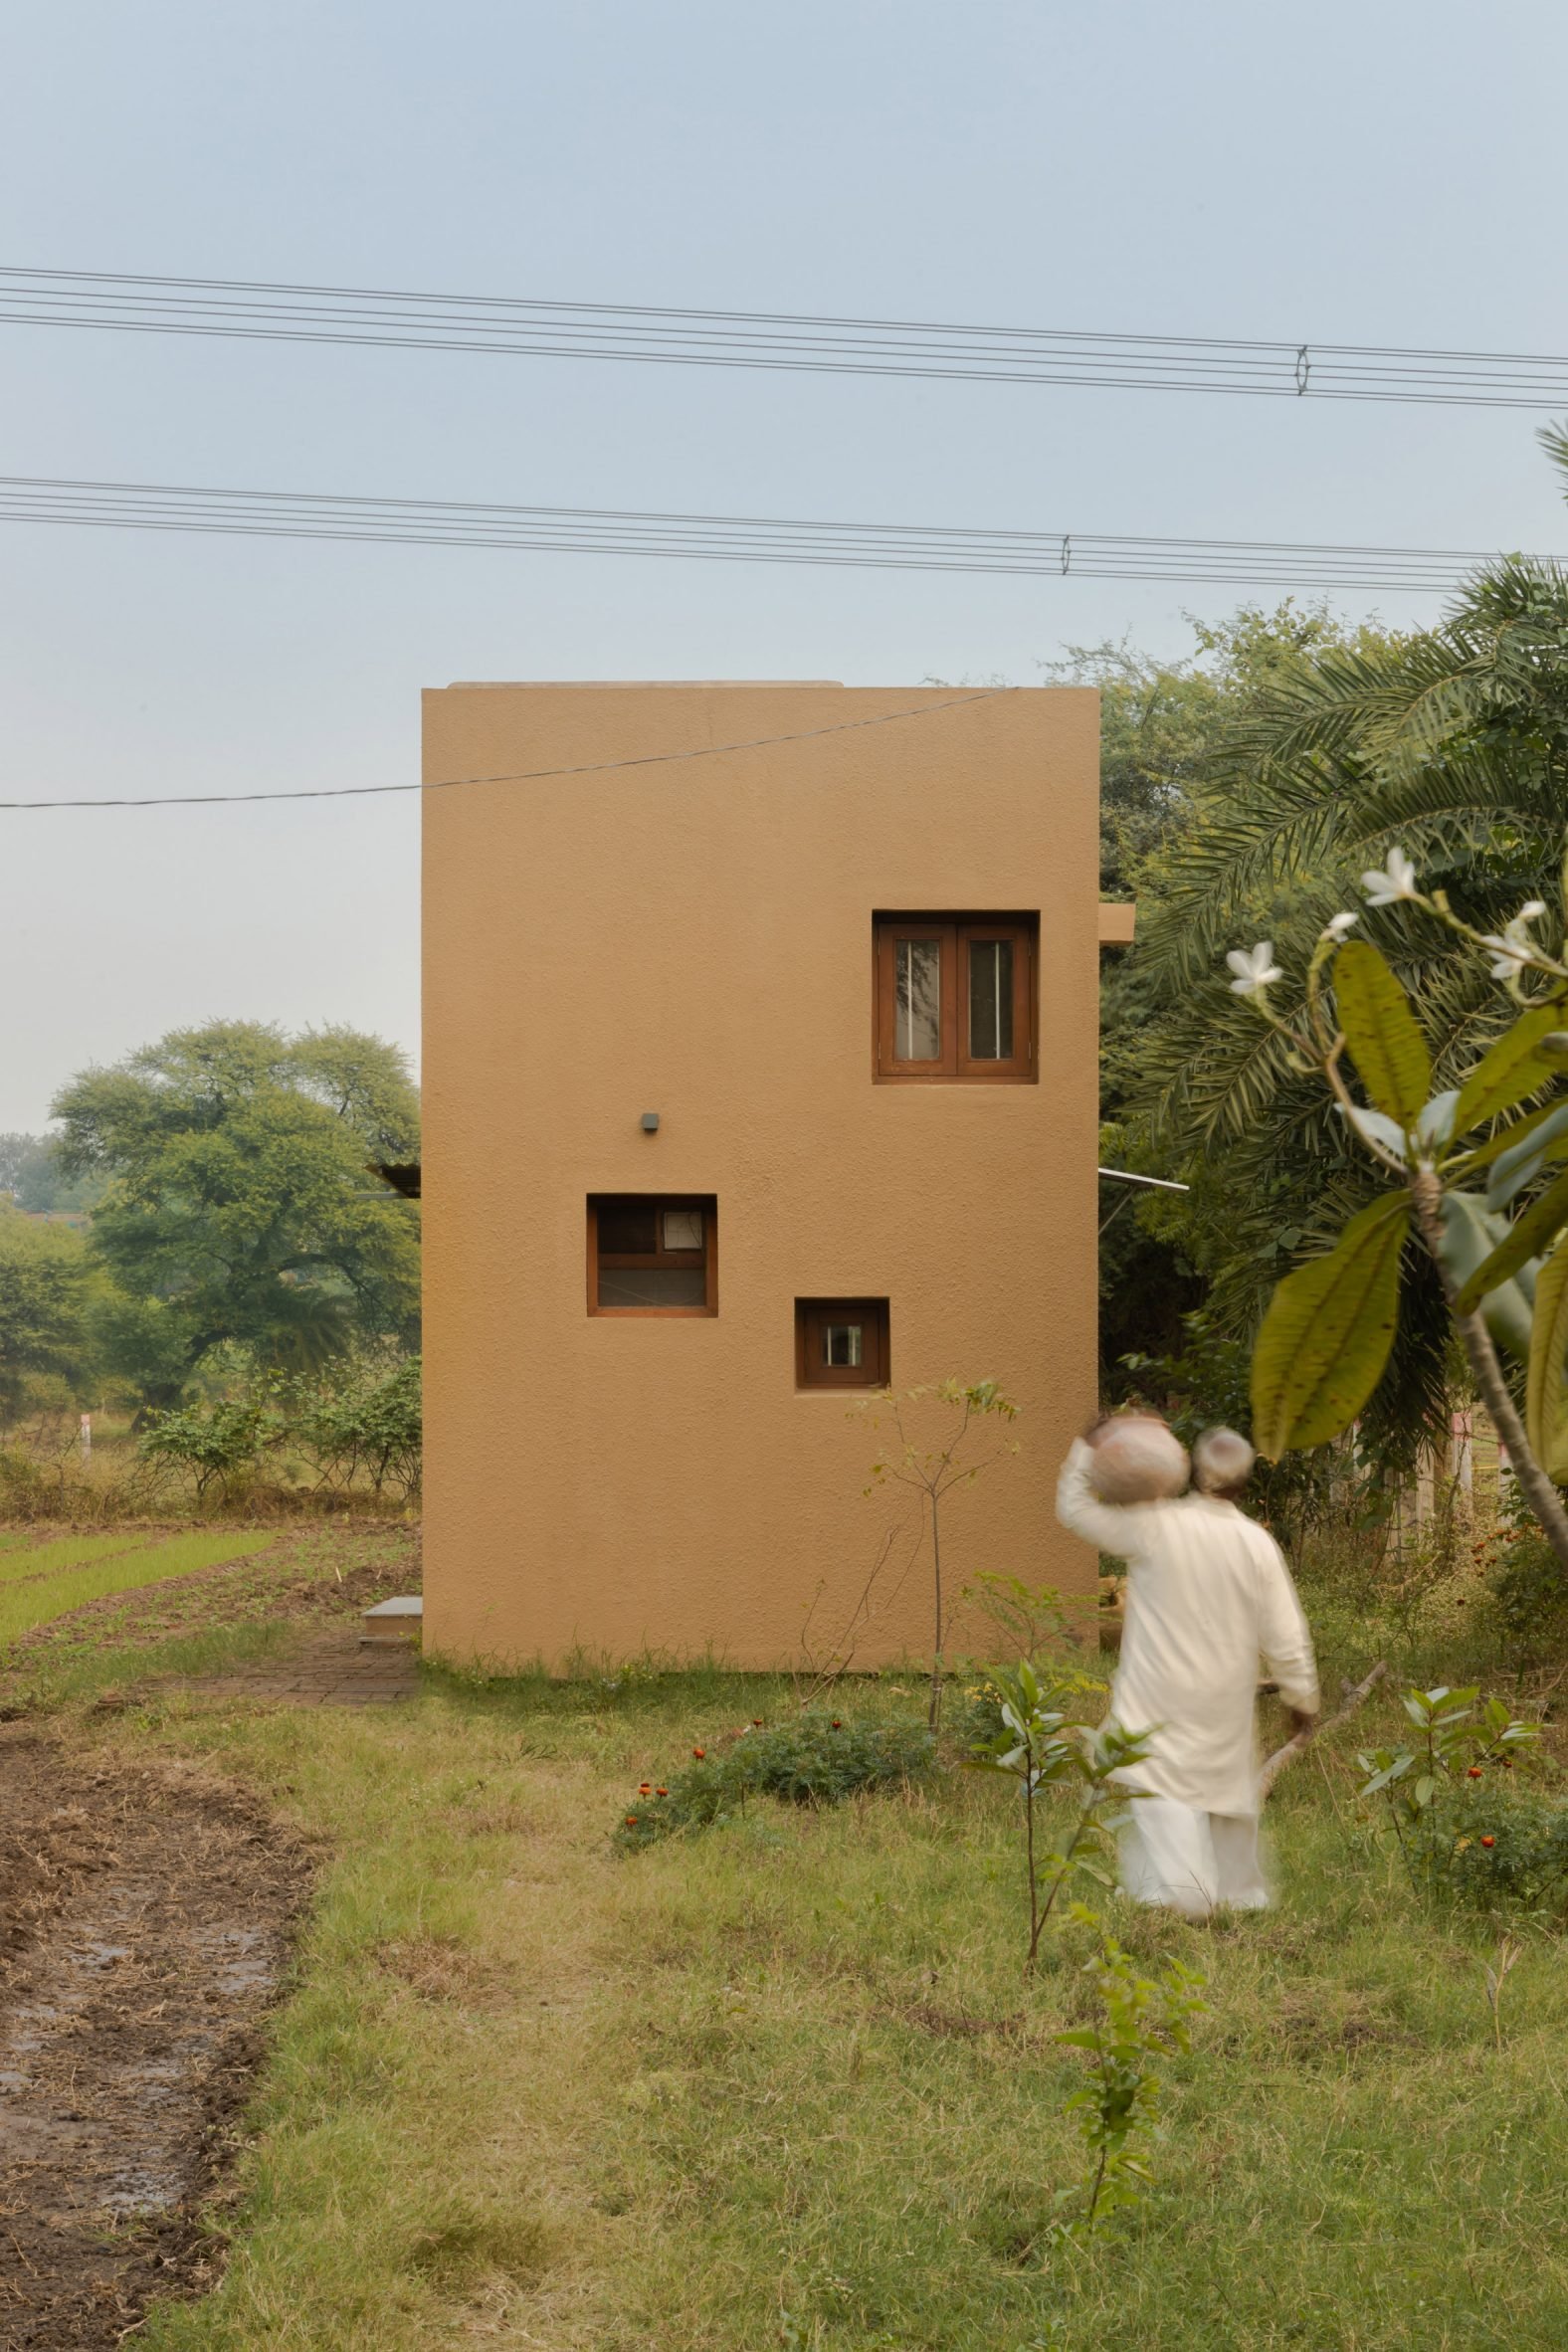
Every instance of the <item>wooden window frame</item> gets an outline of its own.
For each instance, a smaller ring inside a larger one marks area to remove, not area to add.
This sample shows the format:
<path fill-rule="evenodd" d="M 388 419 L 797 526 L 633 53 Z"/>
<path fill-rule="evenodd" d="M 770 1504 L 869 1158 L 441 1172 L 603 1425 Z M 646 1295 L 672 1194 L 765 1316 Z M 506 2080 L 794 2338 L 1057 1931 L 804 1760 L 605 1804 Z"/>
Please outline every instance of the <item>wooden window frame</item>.
<path fill-rule="evenodd" d="M 795 1357 L 797 1390 L 813 1392 L 841 1393 L 845 1390 L 875 1390 L 886 1388 L 890 1382 L 889 1303 L 886 1297 L 828 1298 L 814 1297 L 795 1300 Z M 813 1344 L 825 1322 L 853 1320 L 871 1327 L 873 1360 L 858 1367 L 830 1367 L 823 1364 Z"/>
<path fill-rule="evenodd" d="M 717 1227 L 716 1196 L 710 1195 L 659 1193 L 599 1193 L 587 1197 L 587 1310 L 590 1316 L 633 1319 L 709 1318 L 717 1315 Z M 610 1264 L 627 1268 L 703 1267 L 705 1298 L 702 1304 L 669 1306 L 615 1306 L 599 1304 L 600 1254 L 598 1244 L 599 1213 L 603 1206 L 628 1202 L 653 1209 L 659 1241 L 654 1253 L 612 1253 Z M 700 1252 L 666 1252 L 662 1240 L 662 1219 L 667 1210 L 697 1209 L 703 1213 L 704 1249 Z"/>
<path fill-rule="evenodd" d="M 1005 1084 L 1038 1082 L 1038 969 L 1039 916 L 1025 913 L 924 915 L 879 913 L 874 918 L 874 1078 L 878 1082 L 906 1084 L 957 1083 Z M 935 1061 L 903 1062 L 896 1058 L 896 942 L 907 939 L 937 939 L 941 945 L 941 1053 Z M 1006 939 L 1014 945 L 1013 998 L 1013 1055 L 1008 1060 L 978 1059 L 969 1055 L 969 948 L 973 943 Z"/>

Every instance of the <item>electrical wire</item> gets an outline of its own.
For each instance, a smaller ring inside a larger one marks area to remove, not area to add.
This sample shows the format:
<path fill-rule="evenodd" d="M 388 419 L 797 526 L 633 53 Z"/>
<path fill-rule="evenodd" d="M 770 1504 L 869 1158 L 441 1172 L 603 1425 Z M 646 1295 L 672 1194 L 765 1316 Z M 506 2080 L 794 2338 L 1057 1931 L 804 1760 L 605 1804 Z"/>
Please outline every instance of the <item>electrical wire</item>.
<path fill-rule="evenodd" d="M 1474 550 L 1190 538 L 676 512 L 647 512 L 27 477 L 0 477 L 0 521 L 375 543 L 1037 577 L 1118 578 L 1272 588 L 1342 588 L 1401 593 L 1451 593 L 1488 555 Z"/>
<path fill-rule="evenodd" d="M 1058 329 L 541 299 L 117 273 L 60 271 L 0 266 L 0 323 L 139 333 L 433 349 L 553 358 L 1275 397 L 1540 409 L 1568 403 L 1568 358 L 1560 355 Z"/>
<path fill-rule="evenodd" d="M 754 751 L 926 716 L 1019 691 L 1015 686 L 993 687 L 904 708 L 770 737 L 536 770 L 400 783 L 224 794 L 168 795 L 0 801 L 0 811 L 214 806 L 382 796 L 590 775 Z"/>

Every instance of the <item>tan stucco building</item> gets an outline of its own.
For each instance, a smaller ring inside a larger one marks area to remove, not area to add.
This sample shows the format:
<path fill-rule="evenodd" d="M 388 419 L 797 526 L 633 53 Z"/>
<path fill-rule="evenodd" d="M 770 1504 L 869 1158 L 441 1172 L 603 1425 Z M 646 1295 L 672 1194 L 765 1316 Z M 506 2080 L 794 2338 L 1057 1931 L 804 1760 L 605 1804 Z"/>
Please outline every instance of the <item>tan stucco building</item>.
<path fill-rule="evenodd" d="M 849 1620 L 896 1507 L 865 1489 L 878 1435 L 853 1408 L 878 1385 L 995 1377 L 1020 1402 L 1019 1452 L 948 1505 L 948 1588 L 988 1568 L 1085 1590 L 1094 1562 L 1054 1520 L 1055 1471 L 1095 1391 L 1097 697 L 1079 689 L 988 693 L 794 684 L 458 685 L 426 695 L 426 783 L 490 778 L 425 794 L 426 1646 L 496 1666 L 715 1653 L 741 1666 L 792 1664 L 809 1608 L 819 1649 Z M 917 1658 L 929 1645 L 929 1573 L 882 1577 L 856 1663 Z"/>

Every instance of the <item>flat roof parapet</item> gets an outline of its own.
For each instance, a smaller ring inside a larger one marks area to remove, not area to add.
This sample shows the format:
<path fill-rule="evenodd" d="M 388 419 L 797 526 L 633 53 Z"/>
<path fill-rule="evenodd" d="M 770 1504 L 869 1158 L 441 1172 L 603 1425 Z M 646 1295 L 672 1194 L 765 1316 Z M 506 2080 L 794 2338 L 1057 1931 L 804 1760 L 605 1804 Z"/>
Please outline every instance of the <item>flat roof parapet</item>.
<path fill-rule="evenodd" d="M 544 688 L 555 690 L 603 690 L 718 689 L 796 688 L 818 690 L 829 688 L 844 690 L 842 681 L 819 679 L 660 679 L 652 680 L 562 680 L 451 681 L 448 690 L 506 690 Z"/>

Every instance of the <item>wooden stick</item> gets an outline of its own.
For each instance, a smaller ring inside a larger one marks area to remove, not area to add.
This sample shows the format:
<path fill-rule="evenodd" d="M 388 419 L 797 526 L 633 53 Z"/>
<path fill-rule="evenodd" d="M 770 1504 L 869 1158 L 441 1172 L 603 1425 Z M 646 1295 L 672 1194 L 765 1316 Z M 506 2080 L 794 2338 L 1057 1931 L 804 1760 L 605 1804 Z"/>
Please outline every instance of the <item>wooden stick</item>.
<path fill-rule="evenodd" d="M 1359 1684 L 1343 1686 L 1343 1704 L 1334 1715 L 1298 1731 L 1263 1764 L 1259 1777 L 1260 1804 L 1267 1799 L 1279 1772 L 1308 1746 L 1320 1731 L 1337 1727 L 1359 1708 L 1388 1670 L 1386 1661 L 1379 1661 Z"/>

